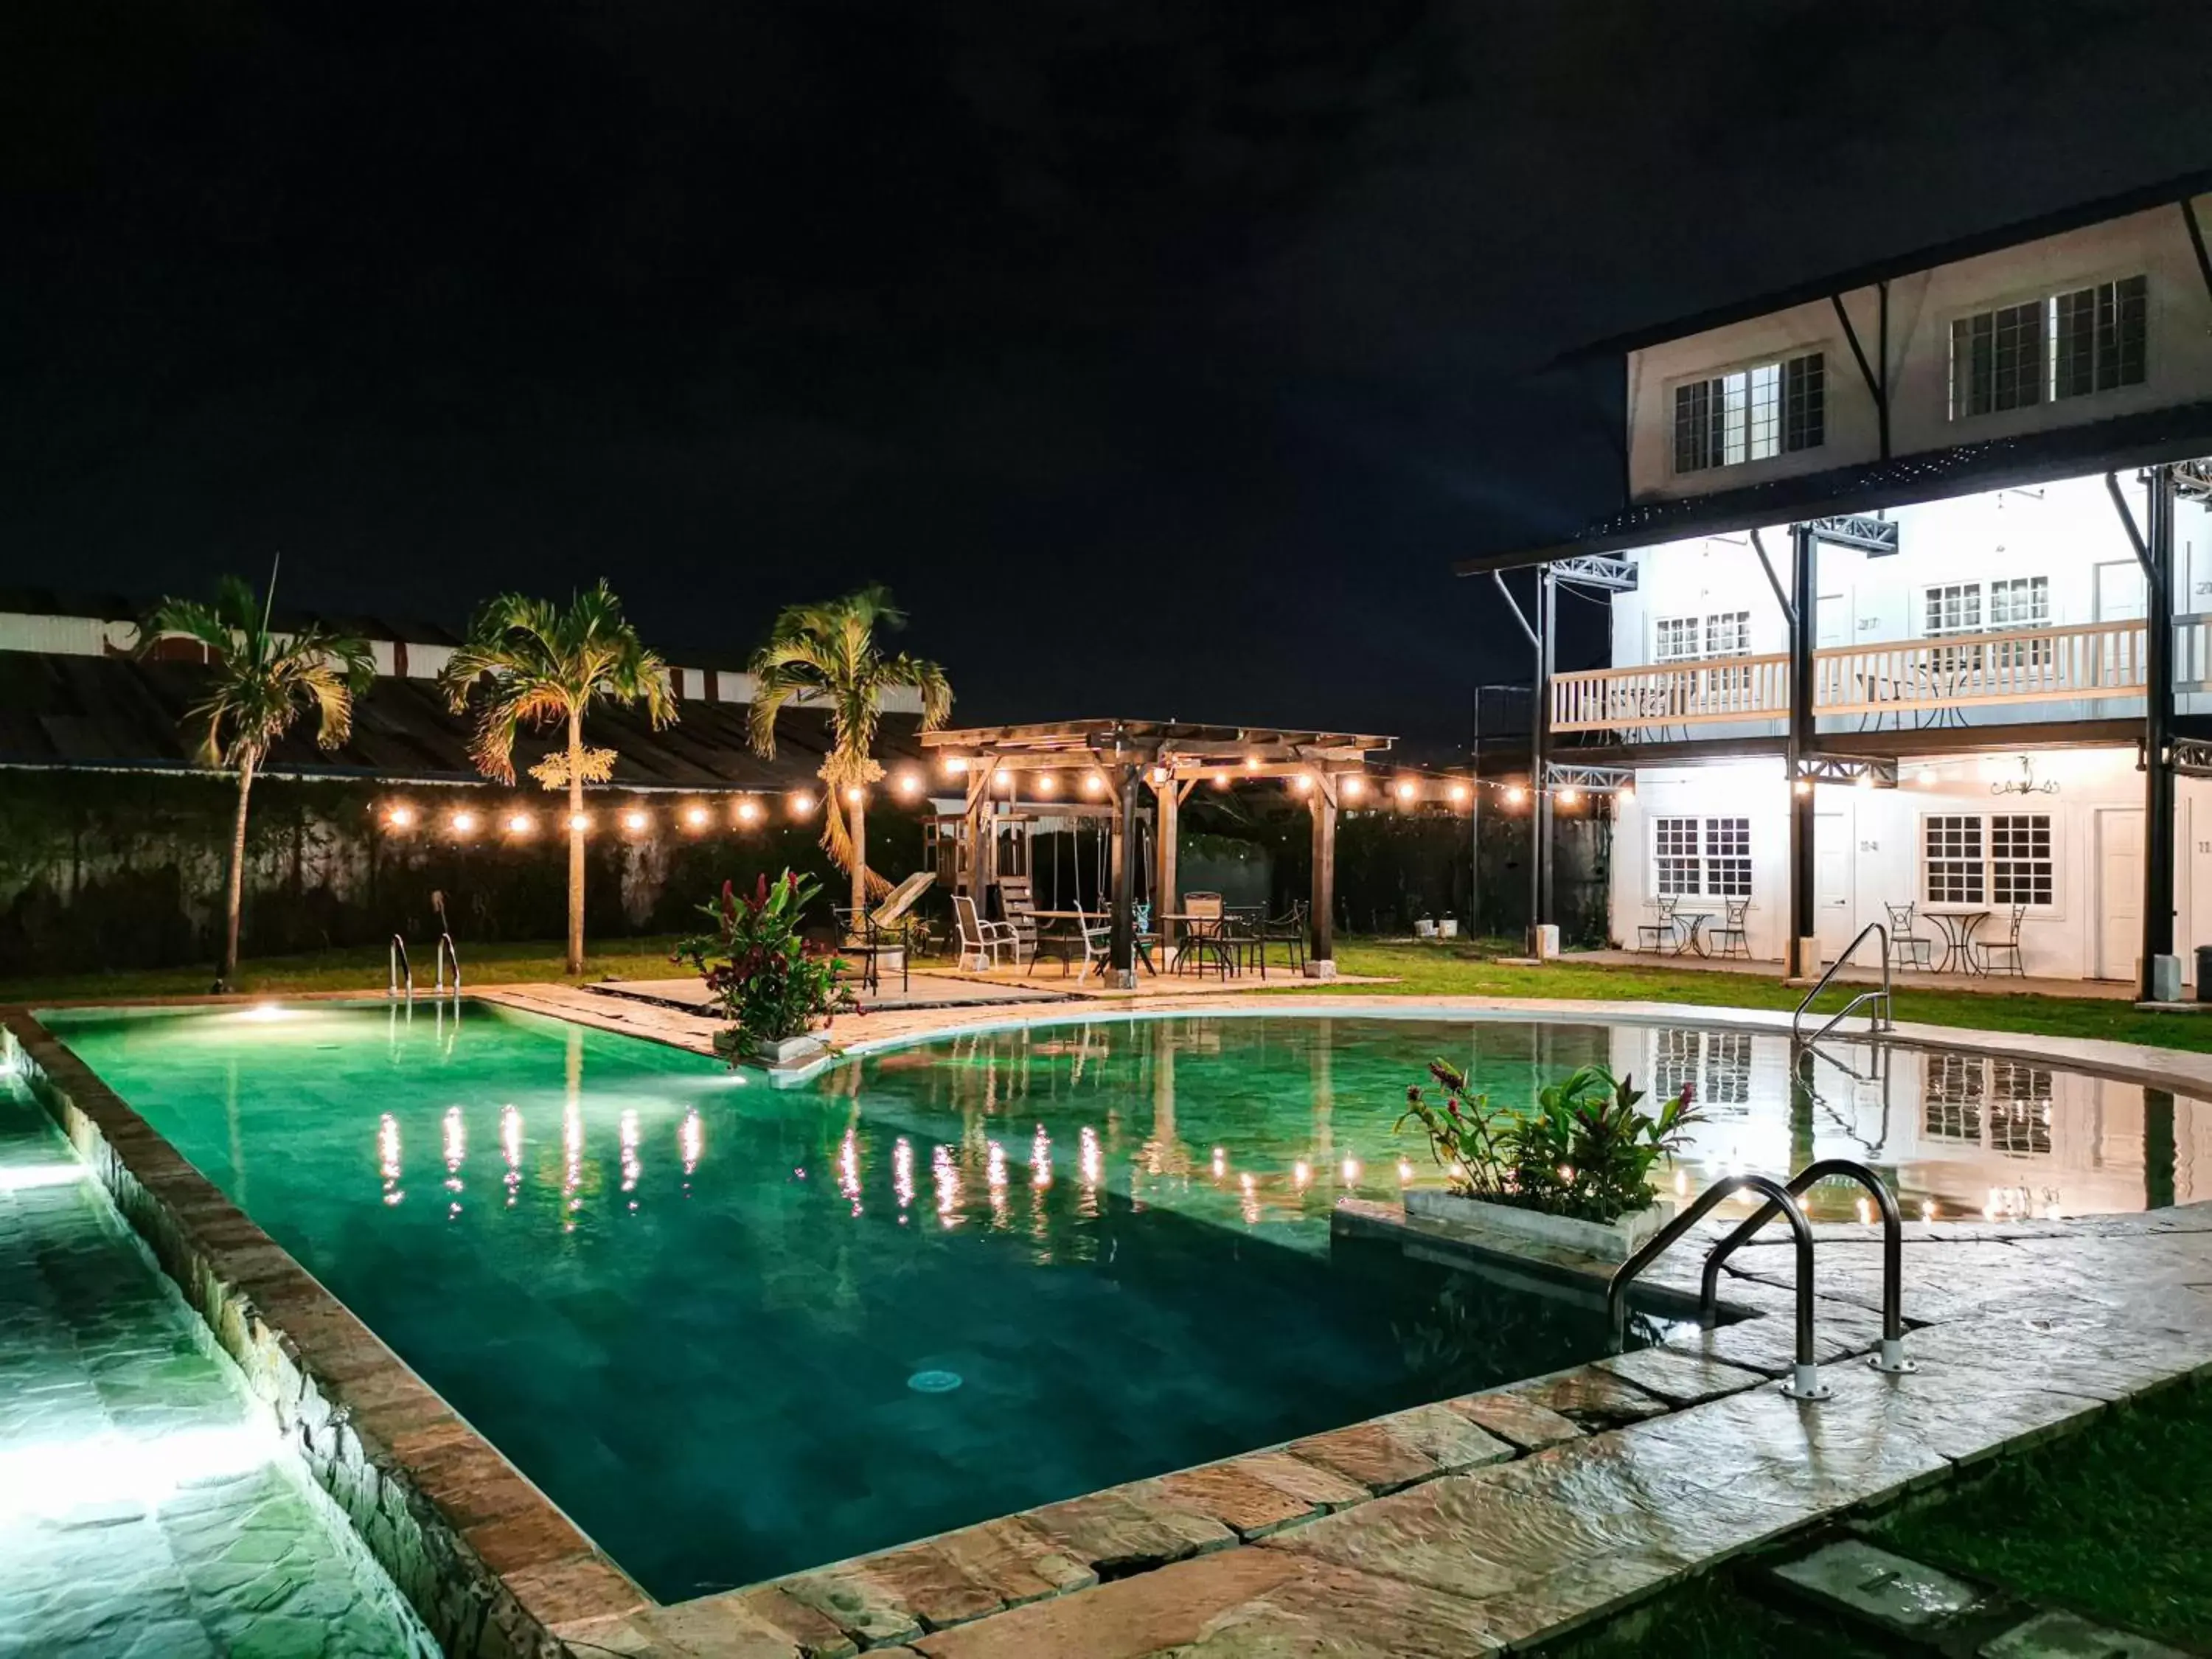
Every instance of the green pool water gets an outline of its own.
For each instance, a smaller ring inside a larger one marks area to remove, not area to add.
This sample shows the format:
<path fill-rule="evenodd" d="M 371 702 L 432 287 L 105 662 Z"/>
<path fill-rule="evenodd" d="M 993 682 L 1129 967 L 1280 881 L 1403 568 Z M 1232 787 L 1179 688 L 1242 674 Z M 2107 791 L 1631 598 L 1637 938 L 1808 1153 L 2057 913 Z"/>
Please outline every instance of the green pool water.
<path fill-rule="evenodd" d="M 676 1049 L 470 1004 L 461 1018 L 323 1004 L 266 1010 L 53 1012 L 48 1023 L 148 1120 L 356 1311 L 658 1597 L 678 1600 L 1576 1362 L 1603 1349 L 1595 1307 L 1328 1235 L 1329 1207 L 1347 1192 L 1384 1198 L 1430 1175 L 1421 1146 L 1390 1136 L 1407 1084 L 1434 1054 L 1458 1060 L 1504 1098 L 1589 1058 L 1697 1085 L 1717 1106 L 1680 1180 L 1881 1146 L 1909 1194 L 1980 1191 L 1998 1127 L 2020 1140 L 2022 1190 L 2054 1191 L 2080 1154 L 2069 1113 L 2092 1112 L 2119 1199 L 2192 1181 L 2193 1119 L 2146 1136 L 2139 1089 L 2132 1173 L 2118 1103 L 2049 1084 L 2053 1105 L 2009 1100 L 2035 1079 L 1964 1081 L 1930 1060 L 1887 1100 L 1791 1091 L 1778 1054 L 1721 1032 L 1412 1018 L 1203 1018 L 1060 1024 L 933 1043 L 842 1064 L 804 1088 L 776 1091 Z M 1923 1131 L 1972 1120 L 1972 1154 Z M 2168 1152 L 2147 1176 L 2145 1145 Z"/>

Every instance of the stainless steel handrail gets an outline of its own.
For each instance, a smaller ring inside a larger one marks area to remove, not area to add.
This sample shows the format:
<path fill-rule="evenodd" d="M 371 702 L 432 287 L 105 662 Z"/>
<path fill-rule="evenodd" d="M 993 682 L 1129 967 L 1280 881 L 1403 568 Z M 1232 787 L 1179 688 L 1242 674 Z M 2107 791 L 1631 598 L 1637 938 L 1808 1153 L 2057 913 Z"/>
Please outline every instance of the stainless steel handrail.
<path fill-rule="evenodd" d="M 404 938 L 396 933 L 392 938 L 388 951 L 388 1000 L 397 1000 L 401 994 L 403 981 L 406 999 L 411 1004 L 413 988 L 411 969 Z"/>
<path fill-rule="evenodd" d="M 461 975 L 457 951 L 449 932 L 441 932 L 437 944 L 435 993 L 442 996 L 446 991 L 445 973 L 447 963 L 450 960 L 453 970 L 452 994 L 458 999 L 461 992 Z"/>
<path fill-rule="evenodd" d="M 1881 1214 L 1883 1231 L 1882 1334 L 1880 1349 L 1869 1361 L 1876 1370 L 1901 1375 L 1917 1369 L 1903 1353 L 1904 1327 L 1901 1310 L 1901 1218 L 1892 1190 L 1867 1165 L 1850 1159 L 1828 1158 L 1808 1164 L 1785 1184 L 1785 1191 L 1794 1197 L 1823 1179 L 1839 1176 L 1854 1180 L 1873 1194 Z M 1717 1305 L 1718 1278 L 1728 1257 L 1763 1228 L 1779 1211 L 1772 1200 L 1742 1223 L 1709 1253 L 1704 1267 L 1700 1304 L 1709 1317 Z"/>
<path fill-rule="evenodd" d="M 1887 933 L 1882 924 L 1875 921 L 1863 927 L 1809 990 L 1792 1015 L 1792 1038 L 1816 1042 L 1833 1030 L 1838 1024 L 1863 1006 L 1874 1005 L 1878 1012 L 1869 1014 L 1871 1030 L 1887 1031 L 1892 1024 L 1892 987 Z M 1882 988 L 1877 992 L 1869 991 L 1853 998 L 1809 1039 L 1802 1037 L 1802 1023 L 1812 1003 L 1846 964 L 1869 933 L 1875 936 L 1879 943 Z"/>
<path fill-rule="evenodd" d="M 1827 1399 L 1832 1392 L 1819 1378 L 1814 1324 L 1814 1265 L 1811 1229 L 1791 1193 L 1781 1183 L 1765 1176 L 1747 1175 L 1727 1177 L 1711 1186 L 1613 1273 L 1607 1289 L 1607 1317 L 1613 1340 L 1618 1346 L 1625 1329 L 1626 1291 L 1640 1273 L 1718 1205 L 1741 1190 L 1761 1192 L 1790 1221 L 1796 1244 L 1796 1322 L 1793 1372 L 1781 1390 L 1790 1397 L 1808 1401 Z"/>

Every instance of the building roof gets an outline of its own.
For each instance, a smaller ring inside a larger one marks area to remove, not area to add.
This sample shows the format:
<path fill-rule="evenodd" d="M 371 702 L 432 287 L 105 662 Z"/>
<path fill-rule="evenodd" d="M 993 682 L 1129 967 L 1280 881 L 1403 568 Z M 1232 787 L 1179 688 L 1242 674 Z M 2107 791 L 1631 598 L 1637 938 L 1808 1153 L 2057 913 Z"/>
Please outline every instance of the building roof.
<path fill-rule="evenodd" d="M 105 769 L 183 772 L 193 769 L 192 746 L 181 722 L 204 687 L 208 670 L 188 663 L 0 651 L 0 768 Z M 617 751 L 611 787 L 708 792 L 757 791 L 800 787 L 812 781 L 828 745 L 827 715 L 799 707 L 779 714 L 777 756 L 766 761 L 750 751 L 745 704 L 692 700 L 681 702 L 678 723 L 655 732 L 641 714 L 611 705 L 594 712 L 587 726 L 587 741 Z M 380 677 L 356 703 L 353 732 L 347 744 L 327 754 L 313 743 L 312 722 L 303 719 L 273 750 L 263 770 L 272 775 L 425 783 L 484 784 L 468 755 L 469 719 L 450 713 L 429 681 Z M 886 759 L 917 759 L 914 717 L 887 712 L 880 727 L 878 750 Z M 545 753 L 545 741 L 528 735 L 515 748 L 519 773 Z"/>
<path fill-rule="evenodd" d="M 2120 416 L 2086 425 L 1980 441 L 1942 449 L 1770 480 L 1711 494 L 1638 503 L 1595 521 L 1565 539 L 1461 560 L 1455 572 L 1464 576 L 1536 565 L 1572 556 L 1622 552 L 1688 538 L 1814 519 L 1863 513 L 1968 494 L 2195 458 L 2212 451 L 2212 400 Z"/>
<path fill-rule="evenodd" d="M 1626 353 L 1695 335 L 1892 280 L 2212 192 L 2212 168 L 2197 171 L 1928 246 L 1575 347 L 1553 360 L 1554 367 Z"/>

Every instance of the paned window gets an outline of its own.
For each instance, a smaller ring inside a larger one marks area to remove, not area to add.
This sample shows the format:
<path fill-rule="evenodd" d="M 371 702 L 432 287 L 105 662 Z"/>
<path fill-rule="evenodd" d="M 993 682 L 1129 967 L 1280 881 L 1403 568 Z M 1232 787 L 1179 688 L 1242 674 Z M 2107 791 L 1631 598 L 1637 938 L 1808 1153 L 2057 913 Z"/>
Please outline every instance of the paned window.
<path fill-rule="evenodd" d="M 1996 1152 L 2017 1157 L 2047 1155 L 2052 1151 L 2051 1129 L 2053 1107 L 2053 1082 L 2051 1069 L 2014 1061 L 1991 1060 L 1989 1087 L 1990 1145 Z"/>
<path fill-rule="evenodd" d="M 1695 617 L 1659 618 L 1654 623 L 1654 654 L 1656 661 L 1667 662 L 1695 659 L 1701 653 L 1702 619 Z"/>
<path fill-rule="evenodd" d="M 1923 1073 L 1923 1128 L 1929 1137 L 1978 1146 L 1982 1137 L 1983 1110 L 1986 1083 L 1984 1060 L 1978 1056 L 1940 1054 L 1928 1056 Z"/>
<path fill-rule="evenodd" d="M 1989 821 L 1990 898 L 2001 906 L 2023 905 L 2049 907 L 2054 901 L 2055 883 L 2051 815 L 2045 813 L 1993 815 Z"/>
<path fill-rule="evenodd" d="M 1983 839 L 1983 818 L 1970 815 L 1931 815 L 1923 819 L 1923 895 L 1929 904 L 1978 904 L 1985 902 L 1986 879 Z"/>
<path fill-rule="evenodd" d="M 1923 894 L 1929 905 L 1948 905 L 2049 908 L 2056 902 L 2052 815 L 2040 813 L 1929 815 L 1923 819 Z"/>
<path fill-rule="evenodd" d="M 1822 353 L 1812 353 L 1677 386 L 1674 401 L 1674 465 L 1679 474 L 1741 464 L 1820 447 L 1825 441 L 1825 375 Z"/>
<path fill-rule="evenodd" d="M 1716 897 L 1747 899 L 1751 894 L 1751 864 L 1748 817 L 1716 817 L 1705 819 L 1706 893 Z"/>
<path fill-rule="evenodd" d="M 1703 892 L 1699 850 L 1701 825 L 1698 819 L 1688 817 L 1658 817 L 1655 822 L 1655 848 L 1657 894 L 1662 896 L 1696 896 Z"/>
<path fill-rule="evenodd" d="M 1950 410 L 1953 419 L 1997 412 L 2144 383 L 2147 373 L 2147 279 L 2136 276 L 1956 319 L 1951 326 Z"/>

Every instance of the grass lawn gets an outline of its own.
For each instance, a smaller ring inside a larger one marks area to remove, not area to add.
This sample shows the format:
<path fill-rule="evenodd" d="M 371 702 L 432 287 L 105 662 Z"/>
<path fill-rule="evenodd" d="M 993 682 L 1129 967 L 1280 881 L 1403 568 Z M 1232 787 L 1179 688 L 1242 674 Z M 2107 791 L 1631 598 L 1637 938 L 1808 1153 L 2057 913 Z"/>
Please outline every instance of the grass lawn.
<path fill-rule="evenodd" d="M 1484 957 L 1480 945 L 1459 948 L 1339 940 L 1339 971 L 1348 975 L 1393 976 L 1397 984 L 1355 988 L 1363 993 L 1407 995 L 1481 995 L 1649 1001 L 1786 1010 L 1796 1007 L 1804 994 L 1769 975 L 1704 970 L 1671 972 L 1661 966 L 1576 965 L 1571 959 L 1540 968 L 1504 963 Z M 1895 1016 L 1901 1021 L 2120 1041 L 2212 1053 L 2212 1014 L 2143 1012 L 2124 1000 L 1903 988 L 1895 991 Z M 1822 1000 L 1842 1002 L 1840 987 Z"/>
<path fill-rule="evenodd" d="M 2006 1461 L 1985 1480 L 1927 1507 L 1900 1514 L 1883 1524 L 1883 1542 L 1917 1559 L 1996 1582 L 2021 1595 L 2172 1642 L 2199 1647 L 2212 1644 L 2212 1387 L 2172 1388 L 2137 1406 L 2109 1413 L 2082 1432 Z"/>
<path fill-rule="evenodd" d="M 674 936 L 611 939 L 590 947 L 586 974 L 573 977 L 565 972 L 564 946 L 548 941 L 471 942 L 462 946 L 464 979 L 470 983 L 581 981 L 609 978 L 666 977 L 690 970 L 669 963 Z M 386 945 L 245 960 L 233 989 L 247 993 L 384 992 L 389 977 Z M 0 1003 L 198 995 L 207 991 L 214 975 L 209 966 L 0 980 Z M 418 991 L 431 985 L 434 964 L 426 947 L 412 962 Z"/>
<path fill-rule="evenodd" d="M 1571 961 L 1539 968 L 1498 963 L 1479 944 L 1445 947 L 1345 940 L 1337 946 L 1340 968 L 1345 974 L 1389 978 L 1394 983 L 1355 988 L 1362 994 L 1413 996 L 1474 995 L 1648 1001 L 1777 1009 L 1793 1008 L 1802 994 L 1768 975 L 1713 971 L 1670 972 L 1662 966 L 1577 965 Z M 1931 1024 L 2116 1040 L 2212 1053 L 2212 1015 L 2142 1012 L 2116 1000 L 1902 988 L 1895 994 L 1898 1018 Z M 594 946 L 584 975 L 567 975 L 559 944 L 545 940 L 464 945 L 465 975 L 471 983 L 568 981 L 670 975 L 670 936 L 604 940 Z M 313 991 L 383 991 L 388 973 L 384 946 L 246 960 L 236 989 L 270 994 Z M 207 967 L 0 980 L 0 1003 L 194 995 L 205 992 L 212 977 Z M 418 988 L 429 981 L 432 963 L 416 962 Z"/>

